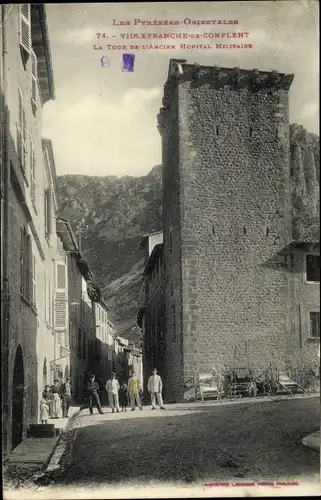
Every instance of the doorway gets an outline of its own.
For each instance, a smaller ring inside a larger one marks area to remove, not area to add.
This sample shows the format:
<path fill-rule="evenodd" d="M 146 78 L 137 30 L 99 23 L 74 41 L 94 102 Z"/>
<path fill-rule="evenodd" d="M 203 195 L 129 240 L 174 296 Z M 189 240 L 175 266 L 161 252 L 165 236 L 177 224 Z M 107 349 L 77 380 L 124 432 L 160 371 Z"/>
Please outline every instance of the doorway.
<path fill-rule="evenodd" d="M 16 448 L 22 441 L 23 435 L 23 428 L 24 406 L 24 371 L 22 350 L 20 344 L 17 349 L 15 358 L 13 376 L 12 401 L 12 450 Z"/>

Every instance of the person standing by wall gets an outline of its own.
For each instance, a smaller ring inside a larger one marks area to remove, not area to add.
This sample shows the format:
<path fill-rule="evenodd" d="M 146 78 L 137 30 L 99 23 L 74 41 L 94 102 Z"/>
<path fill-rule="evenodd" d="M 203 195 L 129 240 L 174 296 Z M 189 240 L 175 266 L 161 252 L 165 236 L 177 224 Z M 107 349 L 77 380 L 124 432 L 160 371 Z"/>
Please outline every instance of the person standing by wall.
<path fill-rule="evenodd" d="M 139 395 L 140 387 L 140 382 L 134 371 L 133 370 L 130 379 L 129 377 L 128 384 L 128 391 L 130 400 L 131 410 L 131 411 L 135 411 L 135 407 L 136 401 L 140 410 L 142 410 L 142 405 L 141 400 Z"/>
<path fill-rule="evenodd" d="M 56 379 L 54 381 L 54 385 L 52 385 L 50 390 L 52 395 L 52 418 L 60 418 L 61 416 L 61 401 L 59 393 L 60 393 L 59 381 L 60 380 Z"/>
<path fill-rule="evenodd" d="M 121 411 L 127 411 L 128 401 L 128 388 L 126 384 L 124 383 L 122 383 L 120 388 L 119 395 L 119 404 L 121 408 Z"/>
<path fill-rule="evenodd" d="M 71 379 L 67 376 L 66 381 L 66 382 L 61 385 L 60 390 L 60 396 L 62 400 L 63 418 L 68 418 L 69 409 L 71 405 L 72 397 L 71 383 Z"/>
<path fill-rule="evenodd" d="M 155 367 L 153 370 L 153 374 L 149 377 L 148 384 L 148 390 L 151 395 L 151 398 L 152 410 L 155 410 L 156 406 L 156 399 L 159 406 L 162 410 L 166 410 L 163 404 L 162 393 L 162 381 L 161 377 L 157 374 L 157 371 Z"/>
<path fill-rule="evenodd" d="M 107 381 L 106 386 L 106 390 L 108 394 L 109 402 L 109 404 L 111 408 L 113 413 L 116 411 L 118 412 L 120 411 L 119 404 L 119 395 L 118 395 L 120 387 L 118 380 L 116 378 L 116 374 L 113 372 L 110 379 Z"/>
<path fill-rule="evenodd" d="M 42 394 L 42 398 L 46 400 L 48 406 L 48 410 L 49 418 L 52 418 L 53 400 L 53 395 L 51 391 L 51 389 L 49 385 L 46 385 L 44 390 Z"/>
<path fill-rule="evenodd" d="M 93 415 L 93 404 L 94 402 L 97 407 L 98 411 L 100 414 L 104 414 L 104 413 L 101 406 L 99 395 L 99 386 L 97 382 L 95 380 L 95 375 L 91 374 L 89 378 L 89 381 L 87 385 L 87 391 L 89 398 L 89 410 L 91 415 Z"/>

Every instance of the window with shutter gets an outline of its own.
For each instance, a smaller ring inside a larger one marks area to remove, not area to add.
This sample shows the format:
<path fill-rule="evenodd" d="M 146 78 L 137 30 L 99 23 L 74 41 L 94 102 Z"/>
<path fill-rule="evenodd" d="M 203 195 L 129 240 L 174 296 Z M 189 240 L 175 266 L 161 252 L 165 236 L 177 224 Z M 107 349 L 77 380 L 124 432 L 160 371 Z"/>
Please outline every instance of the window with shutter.
<path fill-rule="evenodd" d="M 21 236 L 20 257 L 20 278 L 21 282 L 20 289 L 21 294 L 25 299 L 26 297 L 26 238 L 27 234 L 25 228 L 21 228 Z"/>
<path fill-rule="evenodd" d="M 36 308 L 36 260 L 35 255 L 32 255 L 32 274 L 31 278 L 32 288 L 31 290 L 32 298 L 31 302 L 34 308 Z"/>
<path fill-rule="evenodd" d="M 31 160 L 31 200 L 35 211 L 37 214 L 36 199 L 36 159 L 35 152 L 33 147 L 32 145 Z"/>
<path fill-rule="evenodd" d="M 19 7 L 19 24 L 20 32 L 19 30 L 20 45 L 27 55 L 29 55 L 31 50 L 31 19 L 30 4 L 21 4 Z"/>
<path fill-rule="evenodd" d="M 50 278 L 51 277 L 47 276 L 47 289 L 48 287 L 47 294 L 47 308 L 48 320 L 48 324 L 51 325 L 51 299 L 52 301 L 51 292 L 51 287 Z"/>
<path fill-rule="evenodd" d="M 37 57 L 33 50 L 31 50 L 31 101 L 34 114 L 35 113 L 38 107 L 38 85 L 37 64 Z"/>
<path fill-rule="evenodd" d="M 25 113 L 23 103 L 22 94 L 19 88 L 18 90 L 18 117 L 17 132 L 16 130 L 17 136 L 17 149 L 18 157 L 21 169 L 27 186 L 29 186 L 28 178 L 27 165 L 27 149 L 26 145 L 27 141 L 27 126 Z"/>
<path fill-rule="evenodd" d="M 68 304 L 66 284 L 67 283 L 66 274 L 66 265 L 62 263 L 56 263 L 56 285 L 54 307 L 54 328 L 60 331 L 64 331 L 67 329 L 68 311 Z"/>
<path fill-rule="evenodd" d="M 44 298 L 45 304 L 45 322 L 48 323 L 48 285 L 47 272 L 45 269 L 44 276 L 44 288 L 45 294 Z"/>
<path fill-rule="evenodd" d="M 57 264 L 57 288 L 61 289 L 65 289 L 66 287 L 66 286 L 65 265 L 61 264 Z"/>
<path fill-rule="evenodd" d="M 50 189 L 46 189 L 44 193 L 44 197 L 45 207 L 44 206 L 45 212 L 45 233 L 47 237 L 50 237 L 51 233 L 51 218 L 52 212 L 51 197 L 51 193 Z"/>
<path fill-rule="evenodd" d="M 66 293 L 63 291 L 56 291 L 55 298 L 55 329 L 65 329 L 66 327 L 66 320 L 67 304 L 67 300 Z"/>
<path fill-rule="evenodd" d="M 27 237 L 26 252 L 26 298 L 30 304 L 34 303 L 33 302 L 33 258 L 31 244 L 31 237 L 28 233 Z"/>

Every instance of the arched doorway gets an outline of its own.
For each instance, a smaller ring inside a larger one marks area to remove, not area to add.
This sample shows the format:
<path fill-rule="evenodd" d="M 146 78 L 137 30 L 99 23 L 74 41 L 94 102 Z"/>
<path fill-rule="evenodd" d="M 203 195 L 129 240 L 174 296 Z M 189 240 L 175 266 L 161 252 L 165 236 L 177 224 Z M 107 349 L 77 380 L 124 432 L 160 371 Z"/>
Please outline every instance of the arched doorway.
<path fill-rule="evenodd" d="M 48 384 L 47 377 L 47 360 L 45 357 L 44 361 L 43 370 L 43 387 L 42 389 L 44 390 L 46 385 Z"/>
<path fill-rule="evenodd" d="M 22 350 L 20 344 L 17 349 L 15 358 L 13 376 L 12 401 L 12 450 L 14 449 L 21 443 L 23 435 L 23 425 L 24 403 L 24 371 Z"/>

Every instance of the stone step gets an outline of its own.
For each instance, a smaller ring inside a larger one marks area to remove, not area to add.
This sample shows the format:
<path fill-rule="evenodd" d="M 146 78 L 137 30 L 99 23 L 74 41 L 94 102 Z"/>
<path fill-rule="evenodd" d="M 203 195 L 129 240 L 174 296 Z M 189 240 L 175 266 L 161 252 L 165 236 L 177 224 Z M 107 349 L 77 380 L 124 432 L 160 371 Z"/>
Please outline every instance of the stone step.
<path fill-rule="evenodd" d="M 55 436 L 56 435 L 55 426 L 54 424 L 30 424 L 28 428 L 27 437 L 30 438 L 51 438 Z"/>

